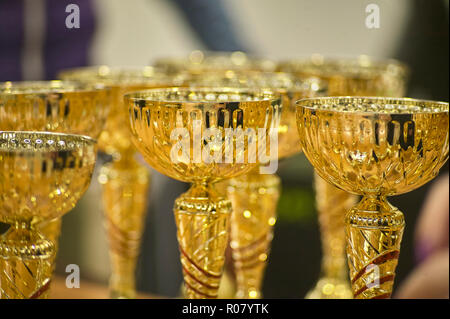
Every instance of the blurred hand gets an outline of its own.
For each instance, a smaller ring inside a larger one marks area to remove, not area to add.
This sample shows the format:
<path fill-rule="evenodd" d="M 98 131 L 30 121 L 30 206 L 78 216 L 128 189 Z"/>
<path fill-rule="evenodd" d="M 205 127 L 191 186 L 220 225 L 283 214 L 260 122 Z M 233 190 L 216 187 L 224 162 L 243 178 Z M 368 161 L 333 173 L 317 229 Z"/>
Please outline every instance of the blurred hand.
<path fill-rule="evenodd" d="M 404 282 L 400 285 L 394 297 L 407 299 L 416 298 L 449 298 L 449 175 L 447 174 L 435 181 L 426 199 L 418 221 L 415 236 L 416 245 L 415 249 L 418 265 Z"/>

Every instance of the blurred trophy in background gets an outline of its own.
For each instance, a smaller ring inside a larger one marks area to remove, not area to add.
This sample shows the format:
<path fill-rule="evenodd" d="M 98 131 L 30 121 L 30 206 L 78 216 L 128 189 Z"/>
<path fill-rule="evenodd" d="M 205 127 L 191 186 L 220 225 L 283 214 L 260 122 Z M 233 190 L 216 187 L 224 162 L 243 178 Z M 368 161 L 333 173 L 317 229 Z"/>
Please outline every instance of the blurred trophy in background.
<path fill-rule="evenodd" d="M 102 185 L 103 189 L 102 197 L 110 249 L 111 266 L 112 272 L 110 279 L 110 297 L 115 298 L 136 298 L 135 269 L 139 253 L 147 203 L 147 197 L 150 180 L 150 173 L 147 167 L 136 159 L 136 150 L 131 141 L 128 111 L 123 102 L 123 95 L 128 92 L 147 88 L 170 87 L 178 84 L 176 77 L 154 72 L 153 67 L 116 67 L 100 66 L 98 67 L 85 67 L 63 71 L 60 75 L 62 79 L 79 81 L 83 83 L 100 83 L 108 86 L 111 91 L 111 110 L 104 129 L 99 138 L 99 149 L 112 156 L 112 162 L 103 165 L 100 172 L 99 181 Z"/>

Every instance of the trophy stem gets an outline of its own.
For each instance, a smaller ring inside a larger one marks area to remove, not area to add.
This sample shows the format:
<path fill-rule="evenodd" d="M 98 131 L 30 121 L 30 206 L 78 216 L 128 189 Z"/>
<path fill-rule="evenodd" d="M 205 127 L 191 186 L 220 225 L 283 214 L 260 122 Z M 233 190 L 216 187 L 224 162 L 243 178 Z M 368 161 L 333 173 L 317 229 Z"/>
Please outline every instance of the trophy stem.
<path fill-rule="evenodd" d="M 106 225 L 110 248 L 110 255 L 112 271 L 110 282 L 110 294 L 111 298 L 135 298 L 136 294 L 135 287 L 135 271 L 143 230 L 146 208 L 147 193 L 150 181 L 150 175 L 148 169 L 136 161 L 133 156 L 121 156 L 119 159 L 103 166 L 99 176 L 99 181 L 103 186 L 102 198 L 105 213 Z"/>
<path fill-rule="evenodd" d="M 52 274 L 56 266 L 56 263 L 55 263 L 59 247 L 59 239 L 61 231 L 62 218 L 56 218 L 52 220 L 45 224 L 40 227 L 40 232 L 53 243 L 55 252 L 55 254 L 51 257 L 49 262 L 51 263 L 52 267 Z"/>
<path fill-rule="evenodd" d="M 233 208 L 231 220 L 231 240 L 230 244 L 232 251 L 233 260 L 237 283 L 237 287 L 236 298 L 252 299 L 257 298 L 261 298 L 261 287 L 273 236 L 273 227 L 276 221 L 276 215 L 277 205 L 280 194 L 280 178 L 275 175 L 262 174 L 256 169 L 247 174 L 231 180 L 228 189 L 228 195 L 232 202 Z"/>
<path fill-rule="evenodd" d="M 43 299 L 48 298 L 49 291 L 53 267 L 51 262 L 54 258 L 55 251 L 53 243 L 38 232 L 27 222 L 16 222 L 9 228 L 7 232 L 0 237 L 0 299 Z"/>
<path fill-rule="evenodd" d="M 322 249 L 323 256 L 321 266 L 321 276 L 315 287 L 307 294 L 306 298 L 311 299 L 352 299 L 352 294 L 347 269 L 345 253 L 345 225 L 344 221 L 345 215 L 358 201 L 358 197 L 354 195 L 339 189 L 315 174 L 314 179 L 316 194 L 316 202 L 321 235 Z"/>
<path fill-rule="evenodd" d="M 350 271 L 350 276 L 354 298 L 361 299 L 373 299 L 390 298 L 393 286 L 396 268 L 400 251 L 400 246 L 405 223 L 403 214 L 395 207 L 388 203 L 384 196 L 378 196 L 374 195 L 370 196 L 365 195 L 361 201 L 353 208 L 349 211 L 345 218 L 346 228 L 347 250 L 348 263 Z"/>
<path fill-rule="evenodd" d="M 176 199 L 174 207 L 175 220 L 177 227 L 177 234 L 185 287 L 185 296 L 189 299 L 212 299 L 217 297 L 225 259 L 225 252 L 228 242 L 228 232 L 231 209 L 231 202 L 218 193 L 211 184 L 203 183 L 193 185 L 188 191 Z"/>

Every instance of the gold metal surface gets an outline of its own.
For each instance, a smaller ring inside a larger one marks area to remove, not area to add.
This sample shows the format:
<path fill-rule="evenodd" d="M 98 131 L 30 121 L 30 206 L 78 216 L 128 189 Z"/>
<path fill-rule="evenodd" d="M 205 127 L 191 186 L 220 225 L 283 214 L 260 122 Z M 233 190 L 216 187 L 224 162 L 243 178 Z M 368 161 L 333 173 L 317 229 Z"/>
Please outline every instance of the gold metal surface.
<path fill-rule="evenodd" d="M 32 130 L 69 133 L 86 135 L 97 138 L 100 134 L 109 111 L 109 92 L 102 86 L 66 81 L 42 81 L 28 82 L 6 82 L 0 83 L 0 130 L 15 130 L 28 131 Z"/>

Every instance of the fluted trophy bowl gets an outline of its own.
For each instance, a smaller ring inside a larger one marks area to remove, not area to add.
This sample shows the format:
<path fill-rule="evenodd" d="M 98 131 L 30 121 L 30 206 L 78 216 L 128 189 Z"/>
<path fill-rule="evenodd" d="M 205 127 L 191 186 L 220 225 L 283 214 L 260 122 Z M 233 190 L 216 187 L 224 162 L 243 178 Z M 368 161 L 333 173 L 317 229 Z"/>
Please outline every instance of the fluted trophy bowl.
<path fill-rule="evenodd" d="M 271 121 L 277 121 L 277 116 L 272 111 L 272 106 L 280 102 L 273 92 L 266 90 L 251 90 L 228 88 L 172 88 L 170 89 L 154 89 L 125 95 L 125 102 L 128 106 L 130 114 L 131 130 L 134 143 L 151 166 L 163 174 L 181 181 L 195 183 L 207 182 L 212 183 L 244 173 L 257 165 L 258 158 L 256 148 L 248 147 L 245 141 L 245 147 L 232 149 L 227 147 L 225 130 L 241 129 L 243 133 L 247 129 L 265 128 L 269 129 Z M 202 141 L 202 135 L 212 133 L 208 130 L 216 130 Z M 208 151 L 200 145 L 208 145 Z M 229 159 L 224 158 L 229 154 Z M 242 163 L 237 159 L 242 158 Z"/>
<path fill-rule="evenodd" d="M 378 59 L 364 55 L 361 55 L 356 58 L 340 58 L 326 57 L 319 54 L 315 54 L 310 57 L 294 59 L 280 62 L 277 68 L 280 71 L 292 73 L 300 77 L 314 76 L 320 78 L 328 83 L 328 96 L 386 96 L 399 97 L 404 96 L 406 89 L 406 84 L 409 73 L 409 68 L 401 62 L 393 59 Z"/>
<path fill-rule="evenodd" d="M 306 99 L 298 103 L 298 115 L 299 131 L 302 138 L 302 148 L 320 176 L 348 192 L 358 194 L 391 196 L 409 192 L 423 185 L 436 176 L 448 156 L 448 103 L 399 98 L 340 97 L 332 98 Z"/>
<path fill-rule="evenodd" d="M 40 224 L 60 217 L 72 209 L 89 186 L 96 159 L 96 141 L 88 137 L 79 135 L 41 132 L 0 131 L 0 222 L 9 224 L 10 228 L 0 236 L 0 299 L 21 298 L 47 298 L 53 269 L 52 263 L 55 252 L 55 244 L 39 231 Z"/>
<path fill-rule="evenodd" d="M 363 195 L 362 200 L 348 212 L 345 218 L 348 262 L 353 293 L 354 298 L 388 298 L 391 294 L 404 226 L 404 215 L 386 200 L 387 196 L 396 195 L 412 191 L 433 179 L 448 158 L 449 146 L 449 103 L 402 98 L 365 97 L 328 97 L 300 100 L 297 104 L 297 124 L 303 151 L 319 175 L 327 181 L 348 192 Z"/>
<path fill-rule="evenodd" d="M 0 83 L 0 126 L 2 130 L 27 131 L 44 131 L 68 133 L 85 135 L 97 138 L 102 130 L 109 111 L 109 91 L 102 85 L 83 84 L 71 81 L 40 81 L 6 82 Z"/>
<path fill-rule="evenodd" d="M 225 258 L 225 252 L 228 242 L 228 234 L 231 203 L 224 195 L 215 190 L 213 183 L 248 172 L 260 163 L 260 154 L 266 152 L 267 144 L 258 143 L 267 138 L 275 124 L 279 122 L 280 98 L 271 91 L 260 89 L 218 88 L 173 88 L 171 89 L 156 89 L 128 94 L 124 98 L 129 111 L 133 142 L 150 165 L 161 173 L 178 180 L 193 183 L 192 187 L 175 201 L 174 210 L 184 279 L 185 293 L 187 298 L 217 298 L 219 285 Z"/>

